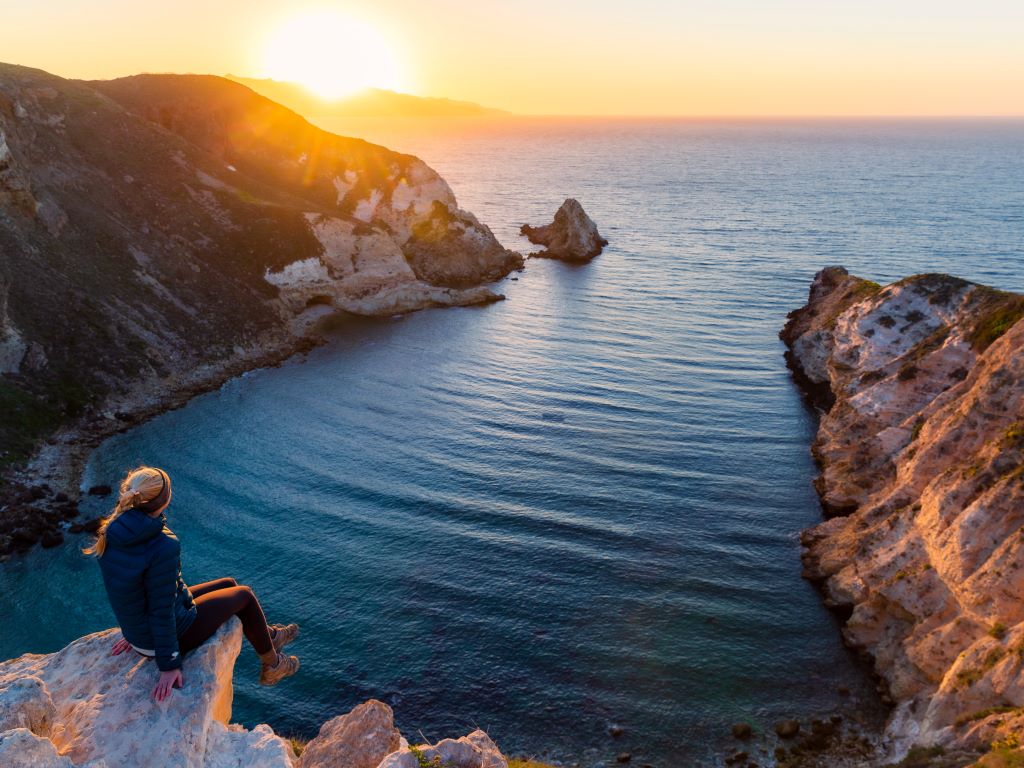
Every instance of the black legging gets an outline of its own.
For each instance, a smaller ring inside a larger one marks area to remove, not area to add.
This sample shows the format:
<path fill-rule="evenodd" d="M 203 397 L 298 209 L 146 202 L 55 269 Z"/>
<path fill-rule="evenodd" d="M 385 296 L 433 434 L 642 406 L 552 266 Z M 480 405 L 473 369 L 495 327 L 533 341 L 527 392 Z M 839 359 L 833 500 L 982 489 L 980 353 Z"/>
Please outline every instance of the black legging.
<path fill-rule="evenodd" d="M 208 639 L 233 615 L 237 615 L 242 623 L 244 634 L 258 654 L 263 655 L 273 651 L 273 645 L 264 613 L 256 596 L 248 586 L 239 586 L 234 578 L 224 578 L 189 587 L 194 599 L 197 611 L 196 619 L 178 638 L 179 650 L 182 655 L 196 648 Z"/>

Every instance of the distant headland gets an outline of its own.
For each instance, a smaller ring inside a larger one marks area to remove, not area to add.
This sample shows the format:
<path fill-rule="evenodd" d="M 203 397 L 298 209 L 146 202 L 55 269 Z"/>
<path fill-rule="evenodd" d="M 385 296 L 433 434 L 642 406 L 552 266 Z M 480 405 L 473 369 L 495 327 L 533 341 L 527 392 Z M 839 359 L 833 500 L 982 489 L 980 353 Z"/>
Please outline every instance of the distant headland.
<path fill-rule="evenodd" d="M 420 118 L 497 117 L 511 115 L 507 111 L 483 106 L 472 102 L 435 97 L 422 97 L 379 88 L 369 88 L 347 96 L 335 99 L 321 98 L 299 84 L 271 79 L 246 78 L 229 74 L 224 78 L 244 85 L 256 92 L 307 117 L 365 117 Z"/>

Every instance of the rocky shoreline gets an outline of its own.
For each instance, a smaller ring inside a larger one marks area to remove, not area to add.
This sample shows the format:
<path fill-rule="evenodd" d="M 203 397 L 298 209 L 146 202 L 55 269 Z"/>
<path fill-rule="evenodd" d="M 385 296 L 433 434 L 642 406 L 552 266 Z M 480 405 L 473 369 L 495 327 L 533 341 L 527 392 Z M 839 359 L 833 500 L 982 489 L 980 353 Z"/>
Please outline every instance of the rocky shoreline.
<path fill-rule="evenodd" d="M 830 266 L 815 276 L 806 306 L 791 313 L 781 334 L 793 376 L 822 417 L 812 451 L 821 472 L 815 483 L 827 520 L 802 534 L 804 576 L 819 585 L 827 605 L 844 617 L 843 640 L 871 663 L 892 710 L 874 764 L 969 765 L 1003 765 L 993 761 L 1018 754 L 1024 716 L 1024 578 L 1019 559 L 1024 550 L 1024 322 L 1024 297 L 945 275 L 918 275 L 884 287 Z"/>
<path fill-rule="evenodd" d="M 39 542 L 44 548 L 62 543 L 66 533 L 92 533 L 96 528 L 99 519 L 78 520 L 78 503 L 83 490 L 80 486 L 83 471 L 92 451 L 109 437 L 128 430 L 154 417 L 186 405 L 192 398 L 217 389 L 232 378 L 257 369 L 277 366 L 322 344 L 324 339 L 316 334 L 298 337 L 289 334 L 267 341 L 266 345 L 242 352 L 225 361 L 205 365 L 169 379 L 144 381 L 105 403 L 102 409 L 91 409 L 81 420 L 63 427 L 50 436 L 27 463 L 8 472 L 0 496 L 0 563 L 14 554 L 23 554 Z M 97 495 L 107 495 L 111 490 L 96 488 Z"/>
<path fill-rule="evenodd" d="M 279 362 L 318 343 L 317 323 L 332 312 L 386 317 L 425 308 L 479 304 L 503 299 L 487 285 L 524 266 L 522 255 L 504 248 L 474 214 L 460 209 L 449 185 L 420 159 L 359 140 L 329 134 L 238 83 L 210 76 L 148 75 L 87 83 L 63 79 L 31 68 L 0 64 L 0 415 L 0 559 L 41 544 L 58 546 L 67 530 L 89 529 L 95 522 L 76 522 L 79 478 L 89 451 L 105 438 L 173 407 L 246 371 Z"/>

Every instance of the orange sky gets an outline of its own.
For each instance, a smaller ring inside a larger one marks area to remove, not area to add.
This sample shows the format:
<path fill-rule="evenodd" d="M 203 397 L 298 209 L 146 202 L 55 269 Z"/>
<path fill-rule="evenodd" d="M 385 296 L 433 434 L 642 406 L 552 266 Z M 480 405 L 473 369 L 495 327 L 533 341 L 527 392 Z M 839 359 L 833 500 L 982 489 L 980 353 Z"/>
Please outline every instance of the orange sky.
<path fill-rule="evenodd" d="M 377 0 L 373 2 L 282 2 L 274 0 L 185 0 L 161 4 L 122 0 L 0 0 L 0 60 L 36 66 L 67 77 L 106 78 L 147 70 L 301 78 L 303 72 L 324 87 L 324 71 L 339 70 L 340 90 L 367 84 L 472 101 L 525 114 L 742 115 L 1024 115 L 1024 1 L 974 0 L 970 3 L 914 0 L 629 0 L 518 0 L 511 2 L 448 0 Z M 316 45 L 274 38 L 298 16 L 328 9 L 331 23 L 312 23 Z M 358 19 L 362 33 L 353 38 L 345 19 Z M 385 82 L 374 82 L 375 72 L 389 72 Z"/>

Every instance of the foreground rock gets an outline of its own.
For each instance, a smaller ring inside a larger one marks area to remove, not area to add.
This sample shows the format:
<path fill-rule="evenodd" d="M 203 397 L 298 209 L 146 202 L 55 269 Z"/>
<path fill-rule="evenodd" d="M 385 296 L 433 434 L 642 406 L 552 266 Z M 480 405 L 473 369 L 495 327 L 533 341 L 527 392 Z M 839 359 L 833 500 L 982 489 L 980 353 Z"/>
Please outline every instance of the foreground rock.
<path fill-rule="evenodd" d="M 882 288 L 833 266 L 816 275 L 807 305 L 791 314 L 782 335 L 794 375 L 823 414 L 813 450 L 822 472 L 816 484 L 829 520 L 803 533 L 805 576 L 821 583 L 827 603 L 849 615 L 843 630 L 845 641 L 871 658 L 895 707 L 886 729 L 891 758 L 904 755 L 911 746 L 976 749 L 1024 731 L 1024 389 L 1024 298 L 944 275 L 921 275 Z"/>
<path fill-rule="evenodd" d="M 242 644 L 241 624 L 234 618 L 209 641 L 186 658 L 184 668 L 185 686 L 159 705 L 150 697 L 159 675 L 153 663 L 133 653 L 111 656 L 109 650 L 117 634 L 113 629 L 80 638 L 56 654 L 29 654 L 0 664 L 0 764 L 6 768 L 102 768 L 127 765 L 136 768 L 220 768 L 230 766 L 260 768 L 418 768 L 416 753 L 440 757 L 448 768 L 507 768 L 507 762 L 492 741 L 480 730 L 457 740 L 447 739 L 432 746 L 410 748 L 394 726 L 391 708 L 379 701 L 367 701 L 346 714 L 328 721 L 296 760 L 290 741 L 277 736 L 267 724 L 248 730 L 230 723 L 233 667 Z"/>
<path fill-rule="evenodd" d="M 520 230 L 532 243 L 546 246 L 546 250 L 533 255 L 537 257 L 552 258 L 572 262 L 587 262 L 601 253 L 608 241 L 601 236 L 596 225 L 587 215 L 577 200 L 568 198 L 556 212 L 553 223 L 535 228 L 524 223 Z"/>
<path fill-rule="evenodd" d="M 317 736 L 306 745 L 298 762 L 299 768 L 376 768 L 387 755 L 403 747 L 399 731 L 394 727 L 392 710 L 385 704 L 375 700 L 370 700 L 358 706 L 348 713 L 334 718 L 323 725 Z"/>
<path fill-rule="evenodd" d="M 184 669 L 185 686 L 159 705 L 150 698 L 159 675 L 153 663 L 135 654 L 109 655 L 117 631 L 109 630 L 81 638 L 58 653 L 43 655 L 30 654 L 0 664 L 0 765 L 8 765 L 29 743 L 34 754 L 49 756 L 48 762 L 33 763 L 41 768 L 53 765 L 126 765 L 149 768 L 230 764 L 264 767 L 289 765 L 291 748 L 264 724 L 250 731 L 228 725 L 231 710 L 233 666 L 242 642 L 241 623 L 234 619 L 191 656 Z M 7 733 L 21 727 L 32 735 Z"/>
<path fill-rule="evenodd" d="M 477 304 L 502 298 L 485 285 L 522 266 L 522 256 L 502 247 L 484 224 L 459 206 L 447 182 L 420 159 L 360 140 L 332 135 L 238 83 L 211 76 L 147 75 L 93 83 L 61 79 L 36 69 L 0 64 L 0 391 L 0 474 L 33 458 L 46 438 L 56 439 L 56 447 L 21 473 L 21 478 L 77 499 L 80 440 L 93 442 L 192 393 L 214 387 L 238 372 L 281 360 L 317 339 L 316 322 L 332 310 L 385 317 L 426 307 Z M 0 499 L 0 534 L 22 540 L 38 527 L 9 519 L 12 500 Z"/>

